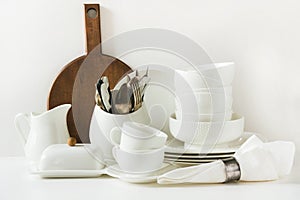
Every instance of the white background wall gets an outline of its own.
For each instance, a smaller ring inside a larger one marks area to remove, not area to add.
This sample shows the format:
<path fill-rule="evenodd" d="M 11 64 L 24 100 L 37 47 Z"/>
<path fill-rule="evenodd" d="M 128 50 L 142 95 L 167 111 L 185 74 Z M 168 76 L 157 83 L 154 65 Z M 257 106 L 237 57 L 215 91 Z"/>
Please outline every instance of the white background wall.
<path fill-rule="evenodd" d="M 295 141 L 299 150 L 300 146 L 300 49 L 300 2 L 296 0 L 253 0 L 249 1 L 229 0 L 147 0 L 101 0 L 102 41 L 123 32 L 141 28 L 151 27 L 169 29 L 188 36 L 204 48 L 215 62 L 236 61 L 236 74 L 234 82 L 234 110 L 246 117 L 246 130 L 255 131 L 270 139 L 283 139 Z M 8 156 L 23 155 L 21 144 L 13 123 L 14 116 L 19 112 L 42 111 L 46 110 L 46 100 L 52 82 L 62 67 L 70 61 L 84 53 L 85 42 L 83 14 L 83 2 L 90 1 L 72 0 L 30 0 L 24 1 L 18 0 L 0 0 L 0 70 L 0 98 L 0 156 Z M 132 64 L 133 60 L 124 58 L 125 63 Z"/>

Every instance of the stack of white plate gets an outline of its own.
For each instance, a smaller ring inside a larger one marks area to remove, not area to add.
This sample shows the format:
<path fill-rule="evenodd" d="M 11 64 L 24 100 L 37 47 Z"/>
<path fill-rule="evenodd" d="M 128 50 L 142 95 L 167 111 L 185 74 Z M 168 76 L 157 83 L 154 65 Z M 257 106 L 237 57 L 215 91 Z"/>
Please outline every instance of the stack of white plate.
<path fill-rule="evenodd" d="M 222 160 L 227 159 L 233 156 L 234 154 L 239 148 L 247 139 L 253 135 L 253 133 L 245 132 L 241 137 L 231 142 L 226 143 L 213 146 L 208 145 L 200 147 L 192 148 L 186 148 L 183 142 L 177 140 L 173 140 L 169 142 L 166 146 L 165 153 L 165 162 L 182 165 L 195 165 L 212 162 L 218 160 Z"/>

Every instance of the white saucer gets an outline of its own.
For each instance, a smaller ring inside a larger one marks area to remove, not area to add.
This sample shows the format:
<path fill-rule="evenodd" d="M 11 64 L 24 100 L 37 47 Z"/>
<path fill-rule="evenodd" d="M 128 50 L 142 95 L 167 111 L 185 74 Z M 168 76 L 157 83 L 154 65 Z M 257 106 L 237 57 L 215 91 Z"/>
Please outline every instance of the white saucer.
<path fill-rule="evenodd" d="M 184 143 L 177 140 L 173 140 L 166 145 L 165 152 L 167 154 L 172 154 L 176 155 L 176 153 L 179 157 L 182 155 L 186 155 L 193 156 L 201 154 L 213 155 L 212 154 L 217 156 L 227 154 L 234 154 L 239 147 L 251 136 L 253 135 L 253 133 L 245 132 L 242 137 L 232 142 L 224 144 L 217 145 L 213 147 L 205 147 L 205 146 L 200 149 L 195 148 L 187 149 L 184 147 Z"/>
<path fill-rule="evenodd" d="M 104 169 L 102 170 L 40 170 L 32 172 L 32 174 L 36 174 L 44 178 L 84 178 L 99 177 L 104 174 L 106 174 L 106 170 Z"/>
<path fill-rule="evenodd" d="M 156 182 L 158 176 L 169 171 L 177 168 L 177 167 L 171 164 L 164 163 L 162 167 L 159 169 L 155 171 L 143 173 L 129 173 L 121 170 L 118 164 L 113 165 L 108 167 L 106 170 L 106 174 L 113 177 L 117 178 L 126 182 L 133 183 L 149 183 Z"/>

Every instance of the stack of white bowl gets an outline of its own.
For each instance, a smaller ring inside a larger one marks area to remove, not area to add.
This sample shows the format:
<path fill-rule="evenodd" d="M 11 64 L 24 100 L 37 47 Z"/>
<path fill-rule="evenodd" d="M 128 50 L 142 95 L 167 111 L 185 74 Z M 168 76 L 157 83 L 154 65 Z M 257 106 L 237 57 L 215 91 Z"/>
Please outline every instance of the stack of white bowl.
<path fill-rule="evenodd" d="M 200 66 L 196 69 L 188 69 L 176 70 L 174 81 L 176 97 L 176 109 L 174 115 L 171 114 L 169 124 L 171 134 L 177 139 L 183 141 L 185 145 L 192 146 L 190 145 L 201 146 L 207 144 L 218 144 L 232 141 L 238 138 L 242 135 L 244 127 L 244 118 L 232 112 L 232 106 L 233 101 L 232 92 L 232 83 L 234 76 L 234 63 L 229 62 L 227 63 L 217 63 Z"/>

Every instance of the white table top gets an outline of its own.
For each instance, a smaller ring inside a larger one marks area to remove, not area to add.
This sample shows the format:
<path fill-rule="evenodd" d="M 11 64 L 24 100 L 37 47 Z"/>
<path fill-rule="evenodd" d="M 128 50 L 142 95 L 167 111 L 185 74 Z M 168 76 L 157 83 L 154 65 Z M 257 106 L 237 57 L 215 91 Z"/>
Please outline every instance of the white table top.
<path fill-rule="evenodd" d="M 18 199 L 27 200 L 41 200 L 70 199 L 74 200 L 79 199 L 118 199 L 127 200 L 167 199 L 201 199 L 205 200 L 212 199 L 237 199 L 242 200 L 253 199 L 289 199 L 299 199 L 300 193 L 300 175 L 299 168 L 294 167 L 292 174 L 290 176 L 277 181 L 267 182 L 245 183 L 217 184 L 196 184 L 165 186 L 154 184 L 130 184 L 108 176 L 102 176 L 98 178 L 72 179 L 43 179 L 36 175 L 29 174 L 25 158 L 19 157 L 4 157 L 0 159 L 0 200 L 7 200 Z"/>

